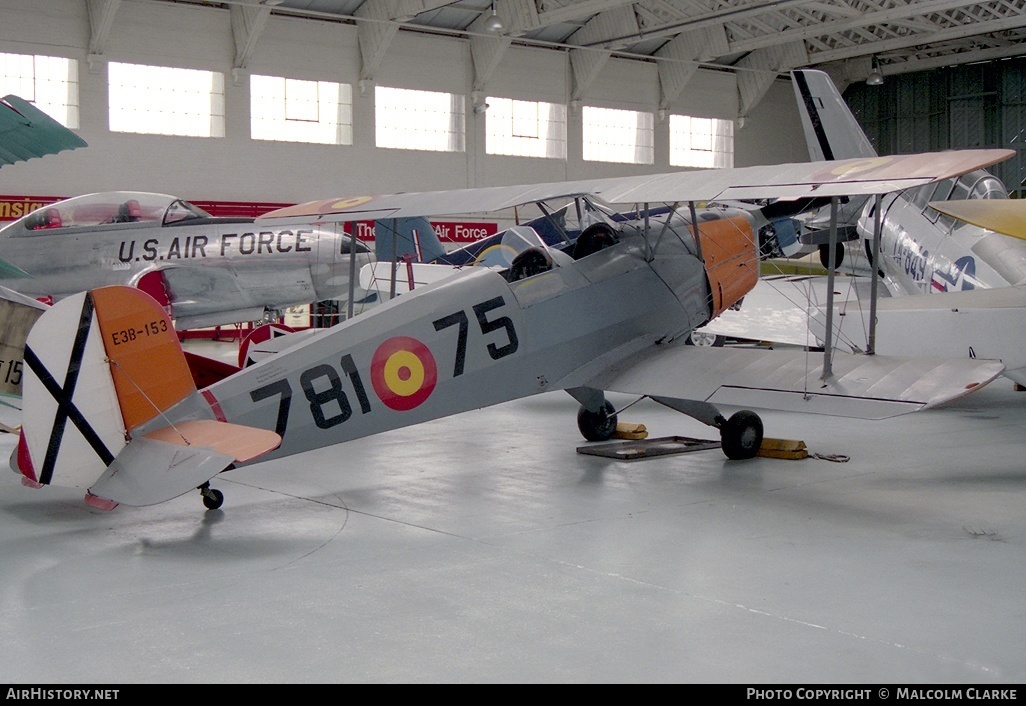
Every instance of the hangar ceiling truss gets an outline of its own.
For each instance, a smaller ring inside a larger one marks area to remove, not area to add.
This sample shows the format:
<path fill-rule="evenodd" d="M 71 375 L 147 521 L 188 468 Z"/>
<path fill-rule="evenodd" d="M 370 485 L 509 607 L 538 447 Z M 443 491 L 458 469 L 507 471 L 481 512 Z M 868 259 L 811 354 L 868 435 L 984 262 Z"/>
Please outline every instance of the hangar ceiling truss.
<path fill-rule="evenodd" d="M 776 76 L 794 67 L 816 67 L 828 71 L 840 86 L 867 78 L 874 56 L 885 75 L 1026 55 L 1026 0 L 640 0 L 304 0 L 158 0 L 170 4 L 215 6 L 231 11 L 236 69 L 244 69 L 270 16 L 289 15 L 357 25 L 362 62 L 361 85 L 371 81 L 399 30 L 468 38 L 474 63 L 474 92 L 481 95 L 506 50 L 515 44 L 548 47 L 568 52 L 572 71 L 571 100 L 581 100 L 610 57 L 619 56 L 657 62 L 664 108 L 678 96 L 699 66 L 738 73 L 742 115 L 755 105 Z M 100 55 L 120 0 L 88 0 L 92 30 L 90 55 Z M 485 29 L 494 9 L 504 28 L 497 33 Z"/>

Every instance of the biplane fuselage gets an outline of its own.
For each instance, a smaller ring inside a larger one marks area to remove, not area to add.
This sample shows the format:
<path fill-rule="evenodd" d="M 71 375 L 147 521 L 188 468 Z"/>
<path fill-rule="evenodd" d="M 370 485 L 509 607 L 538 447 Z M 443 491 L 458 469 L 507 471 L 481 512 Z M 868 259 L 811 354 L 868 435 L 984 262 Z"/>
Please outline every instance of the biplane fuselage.
<path fill-rule="evenodd" d="M 584 384 L 590 367 L 611 365 L 656 342 L 670 345 L 711 316 L 708 276 L 688 232 L 665 240 L 649 262 L 641 235 L 627 235 L 606 250 L 578 260 L 557 252 L 551 269 L 511 283 L 508 271 L 472 267 L 457 277 L 405 294 L 373 311 L 344 322 L 307 341 L 206 389 L 202 396 L 182 403 L 198 407 L 184 416 L 206 416 L 217 409 L 225 421 L 277 431 L 283 444 L 268 456 L 287 455 L 542 392 Z M 757 268 L 754 239 L 750 231 L 737 241 L 736 270 L 750 272 L 748 287 L 754 284 Z M 172 409 L 170 413 L 179 417 L 185 410 Z"/>

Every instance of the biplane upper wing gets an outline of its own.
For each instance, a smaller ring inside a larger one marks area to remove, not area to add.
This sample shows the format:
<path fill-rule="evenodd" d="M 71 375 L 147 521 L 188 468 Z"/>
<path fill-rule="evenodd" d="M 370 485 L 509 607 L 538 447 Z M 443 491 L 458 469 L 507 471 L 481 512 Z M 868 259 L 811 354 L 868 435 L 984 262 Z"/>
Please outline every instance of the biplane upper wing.
<path fill-rule="evenodd" d="M 881 418 L 934 406 L 969 393 L 998 377 L 1005 367 L 997 361 L 924 359 L 913 360 L 835 353 L 827 375 L 823 375 L 823 358 L 800 351 L 771 351 L 744 349 L 699 350 L 694 347 L 656 345 L 626 357 L 610 367 L 590 363 L 561 383 L 565 388 L 583 387 L 640 394 L 657 394 L 664 399 L 740 405 L 868 418 Z M 756 198 L 794 199 L 811 196 L 845 196 L 884 193 L 949 178 L 1002 161 L 1013 154 L 1007 149 L 954 151 L 731 169 L 686 172 L 534 185 L 399 194 L 377 197 L 316 201 L 270 212 L 267 219 L 317 215 L 329 221 L 490 212 L 534 201 L 588 194 L 610 203 L 651 203 Z"/>
<path fill-rule="evenodd" d="M 309 202 L 272 211 L 264 215 L 260 220 L 320 217 L 327 222 L 493 212 L 532 202 L 587 194 L 612 204 L 723 200 L 758 198 L 792 199 L 811 196 L 847 196 L 885 193 L 952 177 L 1008 159 L 1015 152 L 1003 149 L 979 149 L 750 167 L 730 169 L 702 170 L 515 186 L 507 186 L 329 199 Z"/>

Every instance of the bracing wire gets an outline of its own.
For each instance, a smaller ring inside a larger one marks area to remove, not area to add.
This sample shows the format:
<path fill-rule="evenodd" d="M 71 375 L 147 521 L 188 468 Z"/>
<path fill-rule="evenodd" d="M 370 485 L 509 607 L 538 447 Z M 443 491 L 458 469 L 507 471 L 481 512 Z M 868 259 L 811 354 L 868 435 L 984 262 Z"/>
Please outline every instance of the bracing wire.
<path fill-rule="evenodd" d="M 152 407 L 156 412 L 179 436 L 185 444 L 191 446 L 191 442 L 187 438 L 152 400 L 140 386 L 116 359 L 106 358 L 107 362 L 118 367 L 118 368 Z"/>

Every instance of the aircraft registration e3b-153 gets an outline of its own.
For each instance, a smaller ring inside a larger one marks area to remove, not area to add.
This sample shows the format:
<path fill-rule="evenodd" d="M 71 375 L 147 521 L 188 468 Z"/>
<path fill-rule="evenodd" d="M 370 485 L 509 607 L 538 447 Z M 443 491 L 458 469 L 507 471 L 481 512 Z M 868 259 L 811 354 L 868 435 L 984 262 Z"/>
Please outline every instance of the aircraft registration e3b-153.
<path fill-rule="evenodd" d="M 105 285 L 131 285 L 143 290 L 168 307 L 178 330 L 249 321 L 275 320 L 284 308 L 348 295 L 351 251 L 356 249 L 356 271 L 372 259 L 369 248 L 339 230 L 302 223 L 279 227 L 255 222 L 253 218 L 215 217 L 187 201 L 164 194 L 133 192 L 106 192 L 69 198 L 32 212 L 0 230 L 0 284 L 28 296 L 60 298 Z"/>
<path fill-rule="evenodd" d="M 947 178 L 1009 157 L 1010 150 L 966 151 L 422 193 L 312 202 L 271 212 L 261 222 L 270 230 L 313 217 L 325 222 L 498 212 L 535 203 L 544 214 L 567 202 L 593 221 L 572 244 L 546 246 L 533 229 L 513 225 L 507 232 L 508 245 L 519 252 L 508 268 L 474 268 L 403 295 L 367 313 L 301 339 L 292 346 L 198 391 L 165 310 L 137 288 L 111 286 L 67 297 L 45 312 L 30 332 L 26 348 L 22 431 L 11 465 L 33 487 L 51 484 L 83 489 L 87 503 L 101 509 L 157 504 L 198 488 L 208 509 L 222 506 L 223 494 L 209 485 L 219 472 L 553 390 L 565 390 L 579 402 L 578 427 L 588 441 L 612 438 L 617 413 L 605 396 L 606 391 L 643 395 L 718 429 L 724 454 L 732 460 L 754 457 L 763 440 L 760 416 L 745 408 L 727 417 L 716 405 L 780 409 L 878 419 L 937 405 L 983 387 L 1002 372 L 1001 363 L 978 360 L 899 359 L 843 353 L 819 365 L 803 350 L 716 349 L 683 345 L 688 333 L 739 301 L 758 280 L 759 225 L 748 211 L 699 210 L 697 201 L 755 198 L 794 199 L 877 193 Z M 670 204 L 670 214 L 614 223 L 594 203 Z"/>

